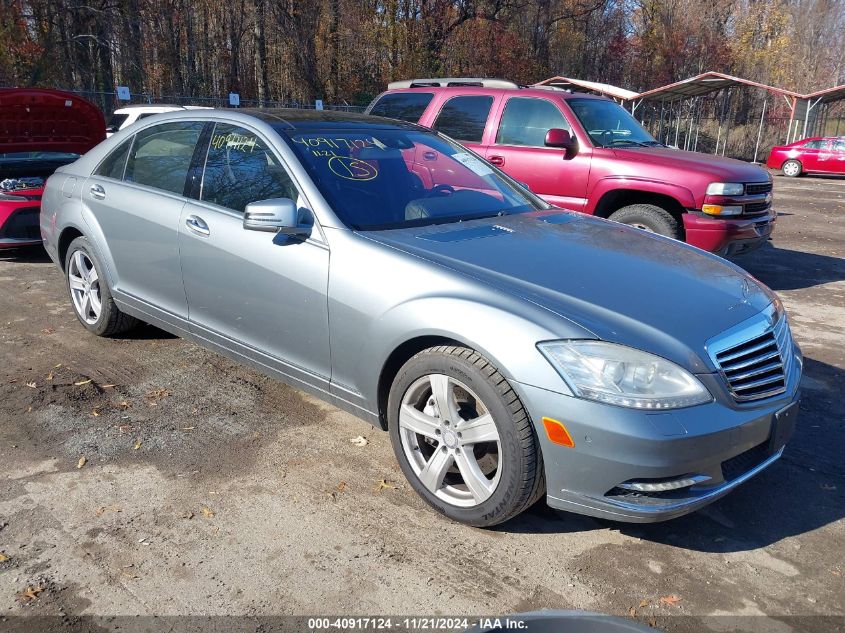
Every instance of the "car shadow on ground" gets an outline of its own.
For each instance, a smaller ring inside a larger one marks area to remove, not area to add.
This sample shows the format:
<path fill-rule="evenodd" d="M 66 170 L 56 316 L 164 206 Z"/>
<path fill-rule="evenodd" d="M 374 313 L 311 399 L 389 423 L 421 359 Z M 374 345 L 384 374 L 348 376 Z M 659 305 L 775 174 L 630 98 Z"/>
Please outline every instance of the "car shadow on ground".
<path fill-rule="evenodd" d="M 806 358 L 800 416 L 797 429 L 782 458 L 768 469 L 712 505 L 692 514 L 662 523 L 636 524 L 599 520 L 549 509 L 542 500 L 530 510 L 497 528 L 501 532 L 550 534 L 586 532 L 609 528 L 646 541 L 703 552 L 737 552 L 758 549 L 788 538 L 816 530 L 845 517 L 845 468 L 840 449 L 845 445 L 845 404 L 837 397 L 836 386 L 845 385 L 845 370 Z"/>
<path fill-rule="evenodd" d="M 48 263 L 52 261 L 42 246 L 37 246 L 24 247 L 16 248 L 0 249 L 0 261 L 5 261 L 23 263 Z"/>
<path fill-rule="evenodd" d="M 768 244 L 749 255 L 731 260 L 775 291 L 804 289 L 838 281 L 845 280 L 845 258 L 836 257 L 781 248 Z"/>

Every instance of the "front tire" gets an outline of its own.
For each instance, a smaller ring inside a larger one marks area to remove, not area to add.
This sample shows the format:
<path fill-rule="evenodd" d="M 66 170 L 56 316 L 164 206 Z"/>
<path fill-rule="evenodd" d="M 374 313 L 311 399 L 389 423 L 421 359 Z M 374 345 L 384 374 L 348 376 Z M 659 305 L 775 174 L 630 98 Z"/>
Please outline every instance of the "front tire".
<path fill-rule="evenodd" d="M 106 278 L 103 273 L 104 269 L 86 237 L 78 237 L 71 242 L 65 257 L 65 276 L 68 292 L 77 318 L 87 330 L 99 336 L 110 336 L 124 332 L 135 326 L 138 322 L 135 318 L 120 311 L 115 304 Z"/>
<path fill-rule="evenodd" d="M 683 239 L 680 221 L 666 210 L 655 205 L 642 203 L 625 206 L 610 215 L 608 219 L 678 240 Z"/>
<path fill-rule="evenodd" d="M 506 380 L 486 358 L 469 348 L 454 346 L 439 346 L 419 352 L 401 368 L 392 385 L 388 401 L 388 424 L 395 455 L 408 481 L 418 494 L 439 512 L 456 521 L 478 527 L 487 527 L 504 522 L 530 507 L 545 491 L 542 457 L 533 427 L 519 399 Z"/>
<path fill-rule="evenodd" d="M 803 171 L 802 164 L 798 160 L 790 159 L 783 163 L 781 170 L 784 176 L 791 177 L 797 177 L 801 175 Z"/>

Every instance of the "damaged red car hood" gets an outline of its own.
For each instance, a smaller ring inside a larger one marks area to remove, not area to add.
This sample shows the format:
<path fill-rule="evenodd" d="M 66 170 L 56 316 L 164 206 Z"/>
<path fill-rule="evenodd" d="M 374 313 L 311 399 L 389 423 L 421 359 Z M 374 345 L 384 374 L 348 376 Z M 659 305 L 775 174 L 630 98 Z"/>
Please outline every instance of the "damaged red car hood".
<path fill-rule="evenodd" d="M 104 116 L 96 106 L 76 95 L 56 90 L 29 88 L 0 89 L 0 153 L 29 152 L 62 152 L 83 154 L 106 138 L 105 121 Z"/>

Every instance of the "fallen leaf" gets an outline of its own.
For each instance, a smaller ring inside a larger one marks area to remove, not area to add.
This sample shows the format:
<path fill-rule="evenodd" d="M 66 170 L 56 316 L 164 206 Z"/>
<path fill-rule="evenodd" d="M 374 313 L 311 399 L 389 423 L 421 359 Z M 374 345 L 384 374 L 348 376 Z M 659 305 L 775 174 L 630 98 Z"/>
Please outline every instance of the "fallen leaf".
<path fill-rule="evenodd" d="M 53 371 L 49 372 L 46 378 L 46 380 L 51 381 L 53 380 L 54 376 Z"/>
<path fill-rule="evenodd" d="M 121 573 L 124 576 L 130 579 L 135 579 L 139 578 L 139 576 L 133 572 L 122 570 Z"/>
<path fill-rule="evenodd" d="M 125 424 L 118 426 L 119 432 L 124 435 L 127 431 L 131 429 L 131 425 Z"/>
<path fill-rule="evenodd" d="M 133 450 L 137 450 L 141 448 L 142 443 L 140 439 L 137 439 L 133 447 Z"/>
<path fill-rule="evenodd" d="M 76 386 L 80 386 L 88 384 L 92 382 L 94 380 L 92 379 L 87 379 L 87 380 L 76 382 L 73 384 Z"/>
<path fill-rule="evenodd" d="M 346 486 L 346 482 L 345 481 L 341 481 L 338 485 L 337 487 L 337 491 L 339 492 L 343 492 L 344 491 Z"/>
<path fill-rule="evenodd" d="M 358 436 L 349 440 L 353 445 L 360 447 L 362 447 L 368 444 L 368 440 L 362 436 Z"/>
<path fill-rule="evenodd" d="M 203 507 L 201 511 L 205 518 L 213 518 L 215 515 L 214 511 L 207 507 Z"/>
<path fill-rule="evenodd" d="M 668 596 L 664 596 L 659 599 L 660 604 L 669 605 L 674 605 L 678 604 L 681 600 L 681 598 L 675 595 L 670 595 Z"/>
<path fill-rule="evenodd" d="M 31 586 L 27 586 L 25 590 L 24 590 L 17 595 L 20 600 L 25 600 L 30 602 L 38 598 L 38 594 L 43 593 L 43 587 L 39 586 L 35 587 Z"/>
<path fill-rule="evenodd" d="M 33 389 L 37 388 L 37 384 L 33 381 L 26 383 L 26 386 Z"/>
<path fill-rule="evenodd" d="M 100 414 L 97 409 L 98 408 L 94 408 L 92 411 L 92 416 L 94 417 L 98 417 Z"/>
<path fill-rule="evenodd" d="M 640 600 L 639 607 L 642 608 L 646 607 L 650 605 L 650 600 L 646 599 Z"/>
<path fill-rule="evenodd" d="M 95 512 L 96 516 L 101 516 L 107 512 L 122 512 L 122 509 L 116 506 L 100 506 Z"/>
<path fill-rule="evenodd" d="M 54 369 L 58 369 L 62 367 L 63 366 L 62 363 L 61 363 L 54 365 Z"/>
<path fill-rule="evenodd" d="M 79 460 L 76 467 L 79 469 L 83 468 L 87 461 L 86 457 L 82 456 Z"/>
<path fill-rule="evenodd" d="M 632 606 L 632 607 L 629 608 L 628 613 L 629 617 L 634 618 L 636 617 L 636 608 Z"/>
<path fill-rule="evenodd" d="M 375 492 L 378 493 L 384 489 L 395 489 L 398 487 L 384 479 L 383 479 L 378 482 L 376 489 L 375 487 Z"/>
<path fill-rule="evenodd" d="M 49 327 L 41 330 L 41 333 L 46 334 L 51 334 L 55 332 L 55 329 L 53 328 L 49 328 Z"/>
<path fill-rule="evenodd" d="M 169 390 L 161 388 L 163 389 L 154 389 L 147 392 L 146 397 L 153 400 L 163 398 L 170 395 Z"/>
<path fill-rule="evenodd" d="M 0 562 L 4 562 L 10 559 L 11 558 L 2 553 L 0 553 Z"/>
<path fill-rule="evenodd" d="M 131 403 L 128 400 L 124 400 L 117 404 L 118 408 L 125 410 L 131 407 Z"/>
<path fill-rule="evenodd" d="M 32 411 L 32 407 L 30 404 L 27 409 L 27 413 L 31 412 Z"/>

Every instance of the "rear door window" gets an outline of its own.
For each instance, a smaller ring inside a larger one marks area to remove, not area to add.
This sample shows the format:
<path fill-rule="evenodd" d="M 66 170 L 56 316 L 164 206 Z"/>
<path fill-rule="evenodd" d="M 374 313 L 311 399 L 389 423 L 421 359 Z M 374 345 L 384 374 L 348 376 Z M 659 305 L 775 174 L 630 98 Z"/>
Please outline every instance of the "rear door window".
<path fill-rule="evenodd" d="M 558 108 L 551 102 L 545 99 L 535 98 L 514 97 L 509 99 L 505 106 L 498 129 L 496 139 L 496 144 L 538 147 L 544 147 L 546 134 L 550 129 L 555 128 L 570 130 L 570 126 Z"/>
<path fill-rule="evenodd" d="M 482 141 L 483 134 L 493 101 L 493 96 L 474 95 L 453 97 L 444 105 L 433 124 L 432 128 L 460 141 L 478 143 Z"/>
<path fill-rule="evenodd" d="M 433 98 L 433 93 L 419 92 L 411 92 L 407 93 L 389 93 L 382 96 L 372 107 L 368 113 L 371 115 L 403 120 L 408 122 L 417 123 Z"/>
<path fill-rule="evenodd" d="M 821 149 L 823 145 L 823 140 L 813 140 L 805 143 L 802 147 L 805 149 Z"/>
<path fill-rule="evenodd" d="M 204 125 L 204 122 L 187 121 L 166 123 L 148 128 L 136 134 L 135 141 L 129 155 L 123 180 L 156 188 L 165 191 L 182 195 L 185 187 L 185 183 L 195 148 Z"/>
<path fill-rule="evenodd" d="M 118 180 L 123 179 L 126 162 L 134 137 L 123 142 L 104 159 L 97 168 L 93 174 Z"/>
<path fill-rule="evenodd" d="M 234 125 L 217 123 L 213 131 L 206 161 L 200 199 L 237 212 L 243 212 L 247 204 L 257 201 L 280 198 L 298 199 L 298 192 L 292 180 L 276 155 L 256 133 Z"/>

